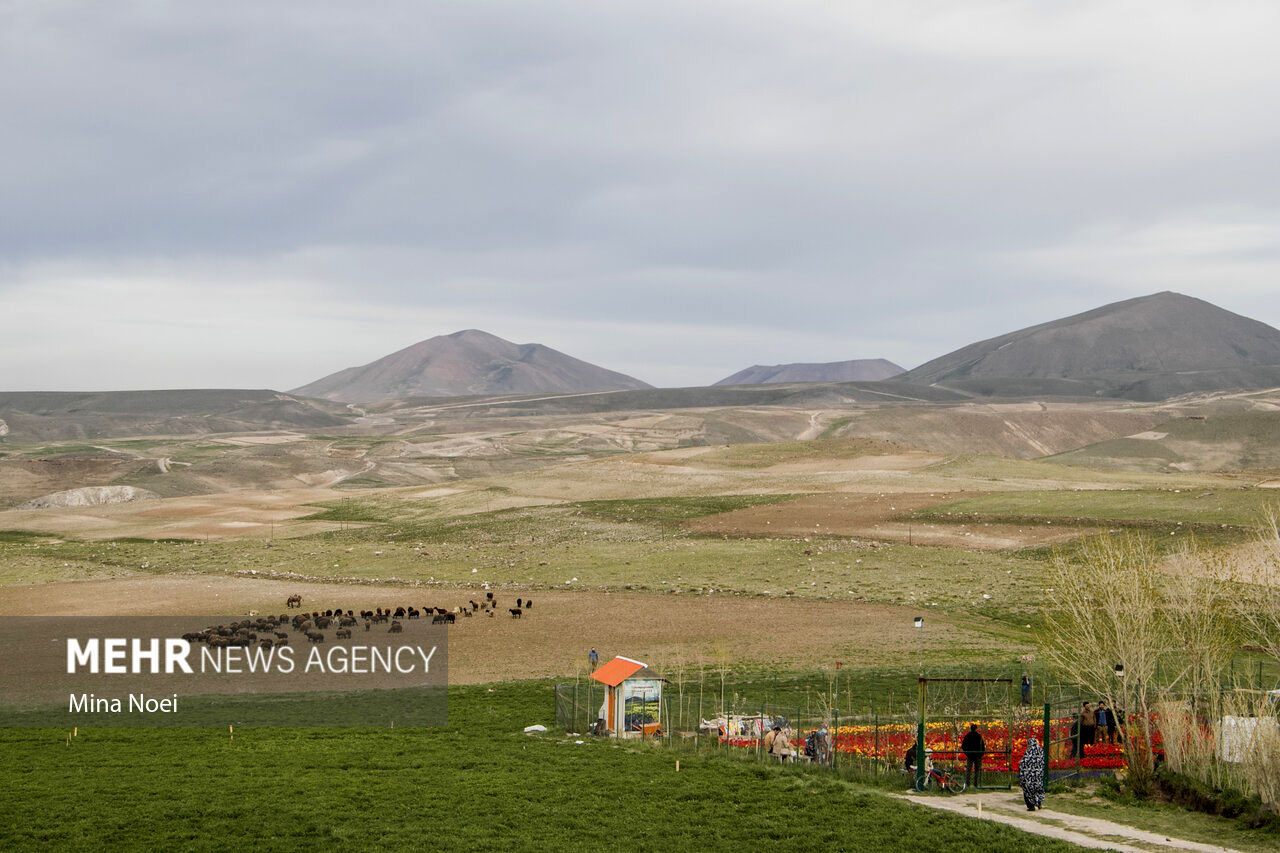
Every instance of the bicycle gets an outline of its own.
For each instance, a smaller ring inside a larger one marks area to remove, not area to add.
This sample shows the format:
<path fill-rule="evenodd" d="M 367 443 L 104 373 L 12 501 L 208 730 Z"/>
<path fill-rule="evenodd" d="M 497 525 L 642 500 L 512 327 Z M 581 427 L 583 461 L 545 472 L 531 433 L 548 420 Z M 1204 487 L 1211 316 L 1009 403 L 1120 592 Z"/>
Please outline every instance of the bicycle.
<path fill-rule="evenodd" d="M 936 785 L 941 790 L 954 794 L 962 793 L 967 788 L 967 782 L 962 774 L 945 768 L 938 768 L 932 761 L 932 752 L 926 752 L 925 775 L 915 778 L 915 789 L 919 792 L 929 791 Z"/>

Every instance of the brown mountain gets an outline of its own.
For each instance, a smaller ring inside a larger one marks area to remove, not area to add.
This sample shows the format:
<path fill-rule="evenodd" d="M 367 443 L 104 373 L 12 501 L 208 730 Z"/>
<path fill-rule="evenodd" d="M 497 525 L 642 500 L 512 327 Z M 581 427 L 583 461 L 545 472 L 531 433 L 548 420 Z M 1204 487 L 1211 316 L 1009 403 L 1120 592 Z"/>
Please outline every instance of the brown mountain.
<path fill-rule="evenodd" d="M 1171 292 L 1164 292 L 1107 305 L 1073 316 L 1030 327 L 970 345 L 933 360 L 898 377 L 899 381 L 932 384 L 981 395 L 1020 396 L 1039 394 L 1098 395 L 1151 401 L 1192 392 L 1280 386 L 1280 330 L 1198 299 Z"/>
<path fill-rule="evenodd" d="M 714 385 L 740 385 L 803 382 L 827 382 L 876 381 L 888 379 L 903 373 L 905 369 L 885 359 L 859 359 L 846 361 L 825 363 L 795 363 L 776 365 L 757 365 L 747 368 L 714 383 Z"/>
<path fill-rule="evenodd" d="M 480 330 L 464 330 L 449 335 L 432 337 L 363 366 L 345 369 L 294 390 L 293 394 L 352 403 L 416 396 L 448 396 L 579 392 L 651 388 L 644 382 L 572 357 L 540 344 L 516 344 Z"/>

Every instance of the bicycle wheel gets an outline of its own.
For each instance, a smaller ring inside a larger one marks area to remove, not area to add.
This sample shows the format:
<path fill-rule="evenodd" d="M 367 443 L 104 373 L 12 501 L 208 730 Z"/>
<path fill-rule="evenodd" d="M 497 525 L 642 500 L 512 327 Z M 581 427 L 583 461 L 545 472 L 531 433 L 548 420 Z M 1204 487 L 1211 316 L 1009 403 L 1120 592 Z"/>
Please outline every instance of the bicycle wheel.
<path fill-rule="evenodd" d="M 952 771 L 948 773 L 946 789 L 951 793 L 956 794 L 962 793 L 966 789 L 967 785 L 965 777 L 957 772 Z"/>
<path fill-rule="evenodd" d="M 924 792 L 929 790 L 933 787 L 934 781 L 932 773 L 927 773 L 922 777 L 918 777 L 915 781 L 915 790 L 919 792 Z"/>

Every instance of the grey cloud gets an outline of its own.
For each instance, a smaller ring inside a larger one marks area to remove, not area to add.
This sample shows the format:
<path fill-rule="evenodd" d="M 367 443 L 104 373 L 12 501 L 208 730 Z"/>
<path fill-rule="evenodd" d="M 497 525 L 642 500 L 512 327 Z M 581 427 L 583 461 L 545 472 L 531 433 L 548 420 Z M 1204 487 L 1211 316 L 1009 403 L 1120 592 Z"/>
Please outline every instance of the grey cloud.
<path fill-rule="evenodd" d="M 1280 300 L 1258 287 L 1280 263 L 1259 246 L 1229 246 L 1219 257 L 1149 257 L 1114 245 L 1176 221 L 1188 230 L 1271 224 L 1279 215 L 1280 62 L 1266 37 L 1277 20 L 1269 5 L 1096 4 L 546 3 L 125 3 L 49 2 L 0 9 L 0 294 L 35 286 L 57 293 L 68 269 L 122 283 L 162 270 L 172 305 L 204 305 L 203 289 L 254 284 L 282 309 L 305 292 L 276 349 L 228 314 L 225 342 L 254 340 L 263 361 L 288 361 L 308 322 L 379 324 L 400 346 L 459 325 L 488 328 L 500 320 L 549 344 L 659 383 L 710 380 L 750 362 L 886 356 L 909 366 L 980 337 L 1169 286 L 1278 323 Z M 145 349 L 120 360 L 118 384 L 148 384 Z M 261 385 L 246 362 L 220 376 L 219 384 Z M 116 302 L 120 322 L 137 314 L 126 286 Z M 45 374 L 62 383 L 71 368 Z"/>

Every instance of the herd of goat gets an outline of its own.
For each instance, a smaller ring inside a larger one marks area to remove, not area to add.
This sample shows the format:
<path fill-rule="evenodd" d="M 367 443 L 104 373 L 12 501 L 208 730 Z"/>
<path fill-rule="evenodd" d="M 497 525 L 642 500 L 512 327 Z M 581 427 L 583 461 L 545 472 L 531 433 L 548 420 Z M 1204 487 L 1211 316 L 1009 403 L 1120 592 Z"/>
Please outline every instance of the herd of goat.
<path fill-rule="evenodd" d="M 466 606 L 452 608 L 403 606 L 362 610 L 358 615 L 352 610 L 333 609 L 319 612 L 261 616 L 184 634 L 183 639 L 192 642 L 203 642 L 212 647 L 247 646 L 257 644 L 265 648 L 288 645 L 290 628 L 303 634 L 310 643 L 325 642 L 324 630 L 335 628 L 335 639 L 351 639 L 353 630 L 363 623 L 365 631 L 371 631 L 374 625 L 388 624 L 388 633 L 400 633 L 404 630 L 402 620 L 416 620 L 430 616 L 432 624 L 454 624 L 459 615 L 469 617 L 483 613 L 492 618 L 498 610 L 498 600 L 489 591 L 482 602 L 470 600 Z M 519 619 L 533 604 L 531 599 L 517 598 L 515 607 L 507 609 L 513 619 Z M 302 609 L 302 595 L 296 594 L 287 597 L 286 609 Z"/>

